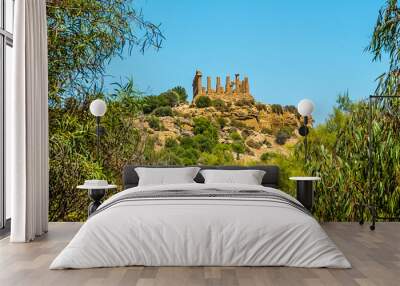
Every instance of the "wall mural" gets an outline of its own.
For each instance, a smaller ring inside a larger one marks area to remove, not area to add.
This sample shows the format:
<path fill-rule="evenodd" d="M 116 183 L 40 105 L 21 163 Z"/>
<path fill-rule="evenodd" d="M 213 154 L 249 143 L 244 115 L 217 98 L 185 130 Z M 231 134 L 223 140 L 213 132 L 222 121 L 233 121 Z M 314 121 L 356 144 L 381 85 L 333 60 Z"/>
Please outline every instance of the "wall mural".
<path fill-rule="evenodd" d="M 181 86 L 173 86 L 157 95 L 145 94 L 136 88 L 133 79 L 128 79 L 114 85 L 113 92 L 106 92 L 101 85 L 105 66 L 111 58 L 121 56 L 124 49 L 138 47 L 143 51 L 149 48 L 160 49 L 164 37 L 158 25 L 150 22 L 127 1 L 88 1 L 85 5 L 80 1 L 61 1 L 58 7 L 48 6 L 49 46 L 50 188 L 50 221 L 81 221 L 86 219 L 89 199 L 86 193 L 76 190 L 76 186 L 91 178 L 104 179 L 121 186 L 121 170 L 125 164 L 160 165 L 241 165 L 278 164 L 281 169 L 281 189 L 294 195 L 295 185 L 287 179 L 293 175 L 313 174 L 321 177 L 313 213 L 319 220 L 334 220 L 345 221 L 357 219 L 358 205 L 369 201 L 373 198 L 368 195 L 368 101 L 353 102 L 346 93 L 338 95 L 337 104 L 325 122 L 314 126 L 309 135 L 309 162 L 304 164 L 303 138 L 299 135 L 297 129 L 301 125 L 300 118 L 295 106 L 274 104 L 256 101 L 252 91 L 253 82 L 251 78 L 239 76 L 246 70 L 232 70 L 223 83 L 220 78 L 202 77 L 207 71 L 193 70 L 193 90 L 189 91 Z M 387 102 L 378 102 L 375 107 L 373 124 L 375 157 L 373 168 L 374 198 L 382 215 L 400 216 L 400 163 L 399 119 L 387 111 Z M 399 41 L 400 33 L 387 35 L 387 29 L 381 29 L 391 20 L 381 15 L 379 19 L 368 50 L 377 58 L 386 46 Z M 100 124 L 106 129 L 100 147 L 100 155 L 96 156 L 96 138 L 95 119 L 89 112 L 90 102 L 97 97 L 107 101 L 107 111 Z M 397 73 L 390 69 L 381 79 L 377 92 L 381 94 L 389 94 L 397 84 Z M 380 13 L 389 17 L 393 10 L 400 11 L 390 0 Z M 395 53 L 389 57 L 396 63 L 392 68 L 398 64 Z M 391 102 L 392 107 L 399 108 L 398 102 Z M 396 25 L 400 25 L 396 17 Z"/>

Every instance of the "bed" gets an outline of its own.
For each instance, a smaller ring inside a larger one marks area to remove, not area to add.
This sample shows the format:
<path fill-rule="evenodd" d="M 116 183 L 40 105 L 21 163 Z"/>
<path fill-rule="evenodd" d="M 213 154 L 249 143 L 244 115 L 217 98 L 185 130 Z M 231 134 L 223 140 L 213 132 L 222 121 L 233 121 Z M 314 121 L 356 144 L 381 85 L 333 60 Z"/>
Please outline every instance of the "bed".
<path fill-rule="evenodd" d="M 86 222 L 72 240 L 50 265 L 50 269 L 112 267 L 136 265 L 153 266 L 276 266 L 350 268 L 350 263 L 313 217 L 297 200 L 278 189 L 279 168 L 275 166 L 236 167 L 218 167 L 200 166 L 201 170 L 239 170 L 242 174 L 248 170 L 257 170 L 264 171 L 260 185 L 229 183 L 204 183 L 204 176 L 198 172 L 193 183 L 148 185 L 140 186 L 137 166 L 128 165 L 124 168 L 123 175 L 124 190 L 106 200 Z"/>

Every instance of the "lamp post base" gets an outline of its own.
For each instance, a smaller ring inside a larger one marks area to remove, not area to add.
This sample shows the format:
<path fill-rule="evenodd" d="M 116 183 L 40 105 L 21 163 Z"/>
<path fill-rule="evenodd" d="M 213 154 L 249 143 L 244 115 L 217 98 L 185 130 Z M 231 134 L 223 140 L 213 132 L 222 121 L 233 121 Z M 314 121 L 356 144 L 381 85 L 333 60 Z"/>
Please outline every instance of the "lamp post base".
<path fill-rule="evenodd" d="M 88 216 L 89 216 L 96 211 L 99 206 L 101 205 L 101 201 L 105 194 L 106 190 L 104 189 L 89 189 L 88 192 L 89 197 L 93 200 L 92 201 L 89 206 L 88 211 Z"/>

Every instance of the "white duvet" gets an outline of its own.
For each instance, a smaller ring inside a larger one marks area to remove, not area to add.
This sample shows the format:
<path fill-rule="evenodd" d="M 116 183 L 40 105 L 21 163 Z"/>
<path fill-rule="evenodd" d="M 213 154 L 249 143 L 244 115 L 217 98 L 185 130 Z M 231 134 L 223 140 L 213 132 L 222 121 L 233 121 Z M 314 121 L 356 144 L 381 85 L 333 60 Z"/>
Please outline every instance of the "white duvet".
<path fill-rule="evenodd" d="M 226 197 L 228 198 L 186 198 L 182 200 L 176 198 L 127 201 L 116 204 L 89 218 L 72 240 L 51 264 L 49 269 L 105 267 L 136 265 L 157 266 L 279 266 L 351 268 L 350 264 L 313 217 L 292 206 L 264 200 Z M 173 190 L 202 190 L 210 188 L 233 190 L 266 190 L 284 195 L 294 201 L 296 200 L 278 190 L 261 186 L 230 184 L 195 184 L 137 187 L 128 189 L 115 195 L 106 201 L 103 205 L 130 192 Z"/>

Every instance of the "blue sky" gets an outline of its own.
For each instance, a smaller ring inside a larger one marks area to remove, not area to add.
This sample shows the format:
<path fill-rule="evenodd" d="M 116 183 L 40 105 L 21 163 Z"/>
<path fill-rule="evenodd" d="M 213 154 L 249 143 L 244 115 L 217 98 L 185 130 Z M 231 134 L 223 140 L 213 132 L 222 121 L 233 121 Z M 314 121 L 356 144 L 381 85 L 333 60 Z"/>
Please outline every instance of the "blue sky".
<path fill-rule="evenodd" d="M 122 59 L 113 59 L 107 69 L 108 84 L 132 76 L 137 87 L 148 94 L 156 94 L 178 85 L 184 86 L 191 98 L 192 92 L 192 80 L 196 69 L 200 69 L 204 76 L 212 76 L 214 85 L 216 76 L 220 75 L 224 84 L 226 75 L 230 74 L 232 79 L 236 73 L 249 77 L 251 93 L 260 102 L 297 105 L 298 101 L 304 98 L 312 99 L 316 106 L 314 116 L 318 122 L 322 122 L 330 112 L 338 94 L 347 90 L 353 100 L 367 97 L 376 87 L 375 78 L 385 71 L 385 63 L 372 63 L 372 56 L 363 50 L 368 45 L 380 6 L 384 5 L 384 0 L 323 0 L 254 1 L 218 0 L 185 1 L 137 0 L 134 6 L 142 8 L 146 19 L 162 24 L 162 30 L 166 38 L 162 49 L 157 52 L 151 49 L 146 51 L 144 55 L 136 51 Z"/>

